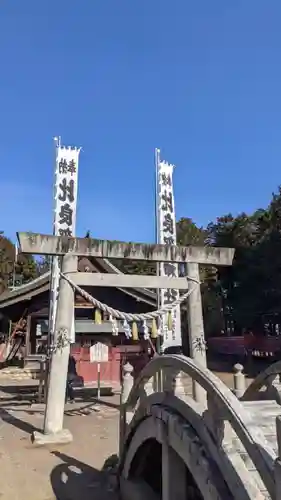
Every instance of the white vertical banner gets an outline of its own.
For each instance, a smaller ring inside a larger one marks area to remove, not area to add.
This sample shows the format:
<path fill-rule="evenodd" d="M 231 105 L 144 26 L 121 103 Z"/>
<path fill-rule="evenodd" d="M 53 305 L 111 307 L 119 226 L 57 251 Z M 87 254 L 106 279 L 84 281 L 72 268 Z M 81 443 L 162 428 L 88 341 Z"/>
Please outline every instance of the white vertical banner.
<path fill-rule="evenodd" d="M 157 243 L 171 245 L 176 245 L 176 227 L 175 208 L 173 188 L 173 175 L 174 165 L 168 163 L 160 160 L 160 150 L 156 150 L 156 155 L 157 195 Z M 168 330 L 168 327 L 164 328 L 164 336 L 162 346 L 163 353 L 168 348 L 182 345 L 181 325 L 180 306 L 177 306 L 173 311 L 172 325 L 172 330 Z M 173 302 L 179 298 L 179 291 L 176 289 L 161 289 L 159 292 L 159 305 L 162 307 Z M 174 277 L 178 277 L 178 265 L 174 263 L 160 263 L 158 272 L 160 276 Z"/>
<path fill-rule="evenodd" d="M 61 145 L 60 140 L 57 140 L 56 151 L 55 179 L 54 188 L 54 226 L 53 233 L 57 236 L 65 236 L 70 237 L 75 235 L 76 223 L 77 200 L 78 186 L 78 168 L 80 148 L 65 147 Z M 52 261 L 51 276 L 50 304 L 49 323 L 49 334 L 51 339 L 53 339 L 56 317 L 57 306 L 60 275 L 60 269 L 61 261 L 59 257 L 54 257 Z M 73 310 L 73 314 L 72 329 L 70 337 L 71 343 L 75 342 L 75 310 Z"/>

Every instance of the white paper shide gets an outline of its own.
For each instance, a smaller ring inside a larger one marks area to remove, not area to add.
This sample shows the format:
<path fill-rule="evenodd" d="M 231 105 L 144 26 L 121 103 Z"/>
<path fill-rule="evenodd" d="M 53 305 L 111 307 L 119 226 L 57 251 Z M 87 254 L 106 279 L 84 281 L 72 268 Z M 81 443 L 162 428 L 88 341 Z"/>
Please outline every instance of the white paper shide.
<path fill-rule="evenodd" d="M 56 150 L 55 182 L 54 191 L 54 235 L 59 236 L 64 236 L 68 237 L 75 236 L 77 203 L 78 183 L 78 167 L 80 148 L 76 148 L 64 147 L 58 144 Z M 54 257 L 52 264 L 51 294 L 50 315 L 49 319 L 50 323 L 50 329 L 51 337 L 54 333 L 57 306 L 59 282 L 60 262 L 59 257 Z M 73 316 L 73 326 L 70 341 L 75 342 L 74 320 Z"/>
<path fill-rule="evenodd" d="M 173 165 L 159 159 L 159 150 L 157 150 L 158 154 L 158 160 L 156 164 L 157 172 L 157 178 L 158 218 L 157 222 L 158 232 L 158 244 L 176 245 L 176 224 L 173 185 Z M 164 350 L 169 347 L 178 346 L 182 346 L 181 330 L 180 305 L 173 310 L 173 324 L 171 332 L 168 329 L 165 321 L 164 330 L 164 334 L 162 348 Z M 160 306 L 162 307 L 173 302 L 179 298 L 179 291 L 172 288 L 170 289 L 161 289 L 160 294 Z M 178 266 L 174 263 L 159 263 L 159 272 L 160 276 L 174 277 L 178 277 Z"/>

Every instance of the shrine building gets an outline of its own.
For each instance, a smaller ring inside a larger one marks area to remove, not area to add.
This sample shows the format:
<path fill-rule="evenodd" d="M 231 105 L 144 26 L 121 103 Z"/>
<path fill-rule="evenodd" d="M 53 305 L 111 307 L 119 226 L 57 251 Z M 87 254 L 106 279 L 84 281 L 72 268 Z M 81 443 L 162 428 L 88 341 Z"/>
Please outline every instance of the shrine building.
<path fill-rule="evenodd" d="M 121 365 L 129 358 L 137 373 L 147 361 L 148 353 L 147 342 L 141 338 L 136 342 L 126 338 L 121 322 L 117 323 L 119 329 L 117 337 L 112 334 L 112 325 L 108 318 L 103 314 L 101 325 L 94 322 L 95 312 L 92 305 L 75 292 L 75 344 L 71 344 L 71 352 L 77 361 L 77 371 L 84 379 L 85 383 L 95 382 L 97 378 L 97 363 L 91 362 L 90 357 L 91 347 L 98 342 L 103 343 L 108 354 L 108 361 L 101 363 L 101 380 L 112 384 L 120 382 Z M 18 322 L 24 325 L 21 331 L 13 336 L 15 353 L 18 346 L 23 353 L 24 359 L 41 351 L 43 346 L 47 344 L 50 288 L 50 277 L 52 273 L 48 272 L 28 283 L 3 293 L 0 297 L 0 314 L 4 325 L 7 318 L 14 324 Z M 102 302 L 118 310 L 131 313 L 144 313 L 156 309 L 156 292 L 146 289 L 132 289 L 93 287 L 89 287 L 84 289 Z M 78 267 L 79 272 L 121 273 L 108 259 L 84 258 L 79 258 Z"/>

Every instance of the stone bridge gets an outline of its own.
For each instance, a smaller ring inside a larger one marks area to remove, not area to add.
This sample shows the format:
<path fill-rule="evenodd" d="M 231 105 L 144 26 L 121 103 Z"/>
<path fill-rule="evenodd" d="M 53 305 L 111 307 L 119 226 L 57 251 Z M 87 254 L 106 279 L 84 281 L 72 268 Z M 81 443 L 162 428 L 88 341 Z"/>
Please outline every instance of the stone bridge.
<path fill-rule="evenodd" d="M 244 377 L 238 366 L 235 377 L 236 395 L 214 374 L 191 359 L 180 355 L 155 356 L 134 383 L 131 364 L 124 367 L 123 402 L 120 415 L 120 445 L 119 484 L 122 500 L 182 500 L 191 499 L 220 500 L 281 499 L 280 455 L 281 451 L 281 413 L 279 384 L 280 362 L 276 363 L 257 377 L 244 392 Z"/>

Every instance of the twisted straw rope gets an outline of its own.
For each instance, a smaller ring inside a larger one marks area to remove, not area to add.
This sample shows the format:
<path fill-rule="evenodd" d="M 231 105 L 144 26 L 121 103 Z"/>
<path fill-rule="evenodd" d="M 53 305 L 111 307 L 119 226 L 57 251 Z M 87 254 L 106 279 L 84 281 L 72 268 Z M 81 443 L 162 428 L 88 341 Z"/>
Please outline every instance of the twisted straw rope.
<path fill-rule="evenodd" d="M 162 316 L 171 311 L 187 299 L 195 289 L 195 286 L 189 290 L 172 303 L 168 304 L 162 308 L 148 313 L 135 314 L 122 312 L 116 309 L 112 308 L 101 302 L 92 296 L 78 285 L 73 282 L 70 278 L 61 272 L 60 271 L 60 276 L 68 282 L 70 286 L 76 290 L 79 294 L 96 307 L 102 311 L 107 313 L 116 319 L 131 321 L 140 321 L 151 320 L 156 319 Z M 192 278 L 186 277 L 187 279 L 196 283 L 196 284 L 200 284 L 200 282 Z"/>

